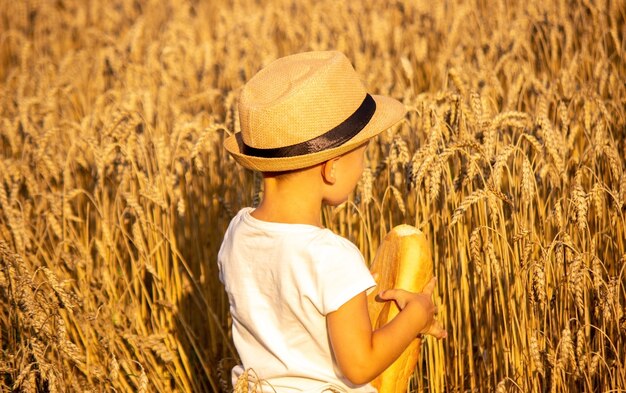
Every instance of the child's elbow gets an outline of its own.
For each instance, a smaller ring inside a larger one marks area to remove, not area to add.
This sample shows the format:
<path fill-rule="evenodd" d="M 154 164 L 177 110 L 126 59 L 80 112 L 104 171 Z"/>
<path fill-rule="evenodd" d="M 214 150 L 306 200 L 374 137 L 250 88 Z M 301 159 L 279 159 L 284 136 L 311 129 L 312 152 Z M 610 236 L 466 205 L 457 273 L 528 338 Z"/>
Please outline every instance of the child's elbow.
<path fill-rule="evenodd" d="M 358 376 L 354 378 L 347 378 L 353 385 L 357 385 L 358 386 L 366 384 L 372 381 L 373 380 L 362 376 Z"/>
<path fill-rule="evenodd" d="M 368 383 L 372 381 L 377 375 L 372 375 L 371 371 L 365 367 L 361 367 L 353 365 L 351 367 L 349 366 L 342 370 L 344 376 L 351 384 L 356 385 L 363 385 Z"/>

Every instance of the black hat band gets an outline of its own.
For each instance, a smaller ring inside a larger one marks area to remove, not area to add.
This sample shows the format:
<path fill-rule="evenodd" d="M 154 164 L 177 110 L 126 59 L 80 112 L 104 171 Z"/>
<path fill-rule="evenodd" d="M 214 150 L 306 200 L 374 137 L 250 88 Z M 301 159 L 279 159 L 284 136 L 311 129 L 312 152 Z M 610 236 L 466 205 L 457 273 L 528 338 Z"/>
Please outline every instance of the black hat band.
<path fill-rule="evenodd" d="M 298 156 L 315 153 L 340 146 L 350 140 L 362 130 L 368 123 L 374 114 L 376 109 L 376 104 L 373 98 L 367 93 L 366 96 L 357 110 L 344 121 L 329 131 L 310 140 L 284 147 L 263 149 L 249 146 L 241 139 L 241 133 L 236 134 L 237 139 L 243 154 L 250 156 L 265 158 L 278 158 Z"/>

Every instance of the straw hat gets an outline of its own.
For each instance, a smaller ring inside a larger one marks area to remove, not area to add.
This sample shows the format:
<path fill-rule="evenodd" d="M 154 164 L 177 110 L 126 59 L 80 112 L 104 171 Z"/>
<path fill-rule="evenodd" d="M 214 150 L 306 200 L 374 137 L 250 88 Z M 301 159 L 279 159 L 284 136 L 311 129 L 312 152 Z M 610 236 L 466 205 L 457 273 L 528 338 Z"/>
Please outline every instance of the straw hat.
<path fill-rule="evenodd" d="M 223 142 L 226 149 L 243 167 L 264 172 L 283 171 L 304 168 L 323 162 L 356 148 L 369 139 L 393 125 L 403 118 L 405 111 L 403 104 L 389 97 L 368 94 L 358 75 L 345 55 L 336 51 L 321 51 L 296 54 L 275 60 L 249 80 L 240 93 L 238 109 L 240 118 L 241 132 L 230 136 Z"/>

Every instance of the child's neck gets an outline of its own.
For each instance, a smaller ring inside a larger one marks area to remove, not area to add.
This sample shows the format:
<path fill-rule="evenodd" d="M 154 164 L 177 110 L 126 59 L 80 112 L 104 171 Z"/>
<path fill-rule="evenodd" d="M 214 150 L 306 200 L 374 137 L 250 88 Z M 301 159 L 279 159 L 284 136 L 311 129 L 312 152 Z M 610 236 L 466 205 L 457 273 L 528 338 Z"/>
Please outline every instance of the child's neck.
<path fill-rule="evenodd" d="M 264 221 L 284 223 L 305 224 L 321 227 L 321 211 L 322 199 L 317 187 L 315 185 L 305 181 L 301 182 L 296 179 L 291 179 L 288 181 L 281 181 L 274 178 L 265 178 L 264 182 L 263 199 L 257 208 L 253 211 L 252 216 L 256 218 Z"/>

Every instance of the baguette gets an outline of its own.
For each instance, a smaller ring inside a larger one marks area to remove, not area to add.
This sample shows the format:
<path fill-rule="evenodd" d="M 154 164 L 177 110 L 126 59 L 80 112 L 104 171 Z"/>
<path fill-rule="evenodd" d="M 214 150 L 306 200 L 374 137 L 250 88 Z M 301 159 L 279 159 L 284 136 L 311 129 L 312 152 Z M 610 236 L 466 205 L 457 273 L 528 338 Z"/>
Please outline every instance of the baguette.
<path fill-rule="evenodd" d="M 384 302 L 376 301 L 376 293 L 392 288 L 398 288 L 413 292 L 421 292 L 433 276 L 430 247 L 424 234 L 415 227 L 408 225 L 400 225 L 393 228 L 385 237 L 379 247 L 371 269 L 372 274 L 377 277 L 378 289 L 368 295 L 370 318 L 375 329 L 379 328 L 395 317 L 400 312 L 393 301 Z M 378 389 L 380 393 L 403 393 L 407 391 L 408 381 L 416 366 L 421 346 L 421 339 L 416 338 L 406 349 L 398 359 L 373 381 L 372 385 Z"/>

